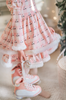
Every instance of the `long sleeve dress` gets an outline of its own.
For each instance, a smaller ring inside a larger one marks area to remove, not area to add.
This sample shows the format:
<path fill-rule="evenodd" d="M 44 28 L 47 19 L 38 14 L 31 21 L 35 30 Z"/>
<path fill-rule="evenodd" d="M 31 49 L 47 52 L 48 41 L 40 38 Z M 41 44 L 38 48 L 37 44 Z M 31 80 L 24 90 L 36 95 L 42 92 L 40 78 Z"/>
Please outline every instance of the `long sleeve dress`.
<path fill-rule="evenodd" d="M 58 36 L 52 28 L 47 26 L 47 25 L 40 13 L 37 9 L 35 4 L 34 0 L 6 0 L 6 3 L 8 8 L 12 15 L 12 16 L 3 33 L 1 37 L 0 38 L 0 52 L 2 52 L 2 64 L 6 64 L 4 65 L 8 67 L 13 67 L 17 65 L 20 61 L 19 58 L 18 51 L 23 50 L 27 58 L 31 63 L 30 69 L 31 68 L 36 68 L 41 67 L 43 66 L 43 62 L 45 62 L 45 59 L 46 57 L 48 61 L 50 58 L 50 57 L 47 50 L 51 48 L 57 44 L 59 42 L 58 37 Z"/>

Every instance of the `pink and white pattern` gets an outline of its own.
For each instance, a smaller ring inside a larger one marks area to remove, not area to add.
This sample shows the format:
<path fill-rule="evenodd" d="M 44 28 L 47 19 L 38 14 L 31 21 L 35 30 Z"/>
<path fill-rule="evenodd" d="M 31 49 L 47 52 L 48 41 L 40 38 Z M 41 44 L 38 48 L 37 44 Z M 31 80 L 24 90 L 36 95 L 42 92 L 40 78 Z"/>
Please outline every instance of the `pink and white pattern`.
<path fill-rule="evenodd" d="M 59 38 L 58 37 L 57 38 L 53 29 L 48 27 L 41 15 L 36 8 L 36 6 L 34 0 L 6 0 L 6 3 L 8 8 L 12 15 L 12 17 L 6 27 L 0 39 L 0 48 L 4 50 L 4 51 L 6 50 L 7 52 L 11 51 L 11 56 L 10 54 L 8 55 L 12 57 L 11 62 L 15 61 L 15 63 L 18 59 L 18 61 L 19 63 L 18 52 L 20 50 L 24 50 L 25 53 L 28 58 L 29 58 L 29 55 L 34 55 L 36 60 L 35 59 L 35 63 L 38 62 L 42 61 L 46 56 L 42 56 L 40 55 L 44 55 L 44 53 L 46 53 L 45 55 L 48 55 L 49 56 L 47 52 L 45 51 L 48 49 L 52 47 L 57 43 L 59 42 L 55 41 Z M 12 54 L 14 51 L 18 53 L 17 54 Z M 35 55 L 39 55 L 41 56 L 41 58 L 38 56 Z M 17 59 L 17 60 L 15 60 L 13 59 Z M 29 59 L 30 60 L 31 62 L 31 59 Z M 15 57 L 16 55 L 16 58 Z"/>

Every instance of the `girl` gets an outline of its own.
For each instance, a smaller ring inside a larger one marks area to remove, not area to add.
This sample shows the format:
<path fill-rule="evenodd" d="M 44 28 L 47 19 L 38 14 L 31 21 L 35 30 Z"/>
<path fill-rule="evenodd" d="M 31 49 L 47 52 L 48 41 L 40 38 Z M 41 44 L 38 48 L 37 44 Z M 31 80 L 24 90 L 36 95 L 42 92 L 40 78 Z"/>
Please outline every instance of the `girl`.
<path fill-rule="evenodd" d="M 6 28 L 3 33 L 0 39 L 0 51 L 1 51 L 3 55 L 2 56 L 2 60 L 3 62 L 1 63 L 5 64 L 5 66 L 9 67 L 13 67 L 12 71 L 13 71 L 17 68 L 19 67 L 17 65 L 22 62 L 23 63 L 22 66 L 22 72 L 23 70 L 23 65 L 24 65 L 23 61 L 27 61 L 27 59 L 30 63 L 30 72 L 28 73 L 33 74 L 35 74 L 33 75 L 37 74 L 37 68 L 41 67 L 43 66 L 43 62 L 49 61 L 50 57 L 47 50 L 51 48 L 58 43 L 59 43 L 58 36 L 59 35 L 55 34 L 54 30 L 52 28 L 48 27 L 41 15 L 39 11 L 37 10 L 34 0 L 6 0 L 7 6 L 12 15 L 12 17 L 6 27 Z M 51 96 L 50 95 L 48 92 L 43 91 L 40 95 L 47 98 Z M 20 80 L 16 82 L 16 84 L 20 82 L 23 82 L 23 80 L 19 79 Z M 40 91 L 42 90 L 40 89 L 39 89 Z M 16 66 L 18 67 L 15 67 Z"/>

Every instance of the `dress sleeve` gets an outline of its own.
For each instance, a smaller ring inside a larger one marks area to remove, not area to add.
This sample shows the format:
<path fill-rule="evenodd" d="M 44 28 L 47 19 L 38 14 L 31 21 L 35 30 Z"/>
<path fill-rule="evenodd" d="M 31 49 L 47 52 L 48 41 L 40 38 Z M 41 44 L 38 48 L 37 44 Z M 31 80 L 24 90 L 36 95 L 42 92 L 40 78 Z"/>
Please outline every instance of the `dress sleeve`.
<path fill-rule="evenodd" d="M 6 0 L 6 4 L 10 12 L 11 12 L 13 8 L 12 5 L 12 0 Z"/>

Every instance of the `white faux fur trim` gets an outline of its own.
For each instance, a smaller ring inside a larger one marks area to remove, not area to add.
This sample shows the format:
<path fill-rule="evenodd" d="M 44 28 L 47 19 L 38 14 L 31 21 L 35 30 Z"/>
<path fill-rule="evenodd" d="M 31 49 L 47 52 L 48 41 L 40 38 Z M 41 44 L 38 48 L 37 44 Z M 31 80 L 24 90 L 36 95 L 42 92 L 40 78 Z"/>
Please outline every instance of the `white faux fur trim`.
<path fill-rule="evenodd" d="M 2 59 L 1 57 L 1 65 L 4 67 L 11 68 L 15 68 L 13 67 L 17 66 L 18 63 L 20 63 L 20 62 L 16 62 L 16 61 L 13 63 L 11 63 L 11 56 L 9 56 L 9 59 L 7 63 L 5 63 Z M 2 54 L 2 56 L 3 56 L 3 55 Z"/>
<path fill-rule="evenodd" d="M 58 40 L 62 39 L 61 38 L 61 37 L 58 33 L 54 33 L 57 35 Z"/>
<path fill-rule="evenodd" d="M 0 48 L 0 52 L 3 52 L 1 53 L 10 55 L 14 54 L 18 54 L 18 51 L 21 50 L 25 50 L 26 49 L 26 45 L 23 46 L 25 47 L 20 46 L 22 47 L 16 46 L 18 47 L 13 46 L 12 49 L 14 50 L 7 50 Z"/>
<path fill-rule="evenodd" d="M 44 63 L 49 61 L 50 60 L 50 56 L 49 56 L 43 59 L 43 61 Z"/>
<path fill-rule="evenodd" d="M 4 54 L 12 55 L 13 54 L 17 54 L 18 52 L 17 51 L 9 50 L 1 49 L 0 47 L 0 52 Z"/>
<path fill-rule="evenodd" d="M 3 67 L 10 68 L 14 68 L 16 66 L 18 66 L 16 65 L 20 62 L 11 63 L 10 61 L 10 63 L 6 63 L 2 60 L 1 59 L 1 64 Z"/>
<path fill-rule="evenodd" d="M 56 52 L 54 51 L 58 48 L 58 44 L 50 50 L 48 50 L 48 54 L 52 54 L 54 52 Z"/>
<path fill-rule="evenodd" d="M 22 46 L 18 45 L 16 46 L 12 46 L 12 49 L 16 51 L 23 50 L 27 49 L 26 48 L 26 45 L 25 44 Z"/>
<path fill-rule="evenodd" d="M 42 67 L 43 65 L 43 61 L 39 61 L 41 62 L 37 62 L 30 65 L 30 69 Z"/>
<path fill-rule="evenodd" d="M 1 58 L 1 65 L 7 67 L 8 68 L 12 67 L 11 58 L 11 56 L 8 61 L 8 63 L 5 63 Z"/>
<path fill-rule="evenodd" d="M 25 54 L 28 55 L 39 54 L 37 53 L 43 52 L 51 48 L 57 44 L 58 42 L 59 44 L 59 39 L 58 41 L 56 40 L 46 46 L 39 49 L 33 50 L 29 50 L 25 51 Z"/>
<path fill-rule="evenodd" d="M 59 34 L 56 33 L 58 35 L 58 40 L 55 40 L 55 41 L 42 48 L 39 49 L 36 49 L 36 50 L 25 50 L 25 53 L 26 55 L 33 55 L 33 54 L 37 54 L 41 52 L 43 52 L 55 46 L 57 44 L 60 42 L 61 36 Z M 14 46 L 12 47 L 14 50 L 7 50 L 0 48 L 0 52 L 2 52 L 3 54 L 8 54 L 8 55 L 17 54 L 19 52 L 17 51 L 17 47 L 16 48 Z M 21 49 L 18 49 L 18 50 L 23 50 L 23 49 L 26 49 L 26 45 L 24 45 L 24 48 L 22 46 Z M 20 48 L 20 47 L 19 48 Z M 14 50 L 15 50 L 15 51 Z"/>
<path fill-rule="evenodd" d="M 56 33 L 54 33 L 58 35 L 57 36 L 58 40 L 57 38 L 57 44 L 54 46 L 52 50 L 48 50 L 48 54 L 52 54 L 58 47 L 61 37 L 60 35 Z"/>

